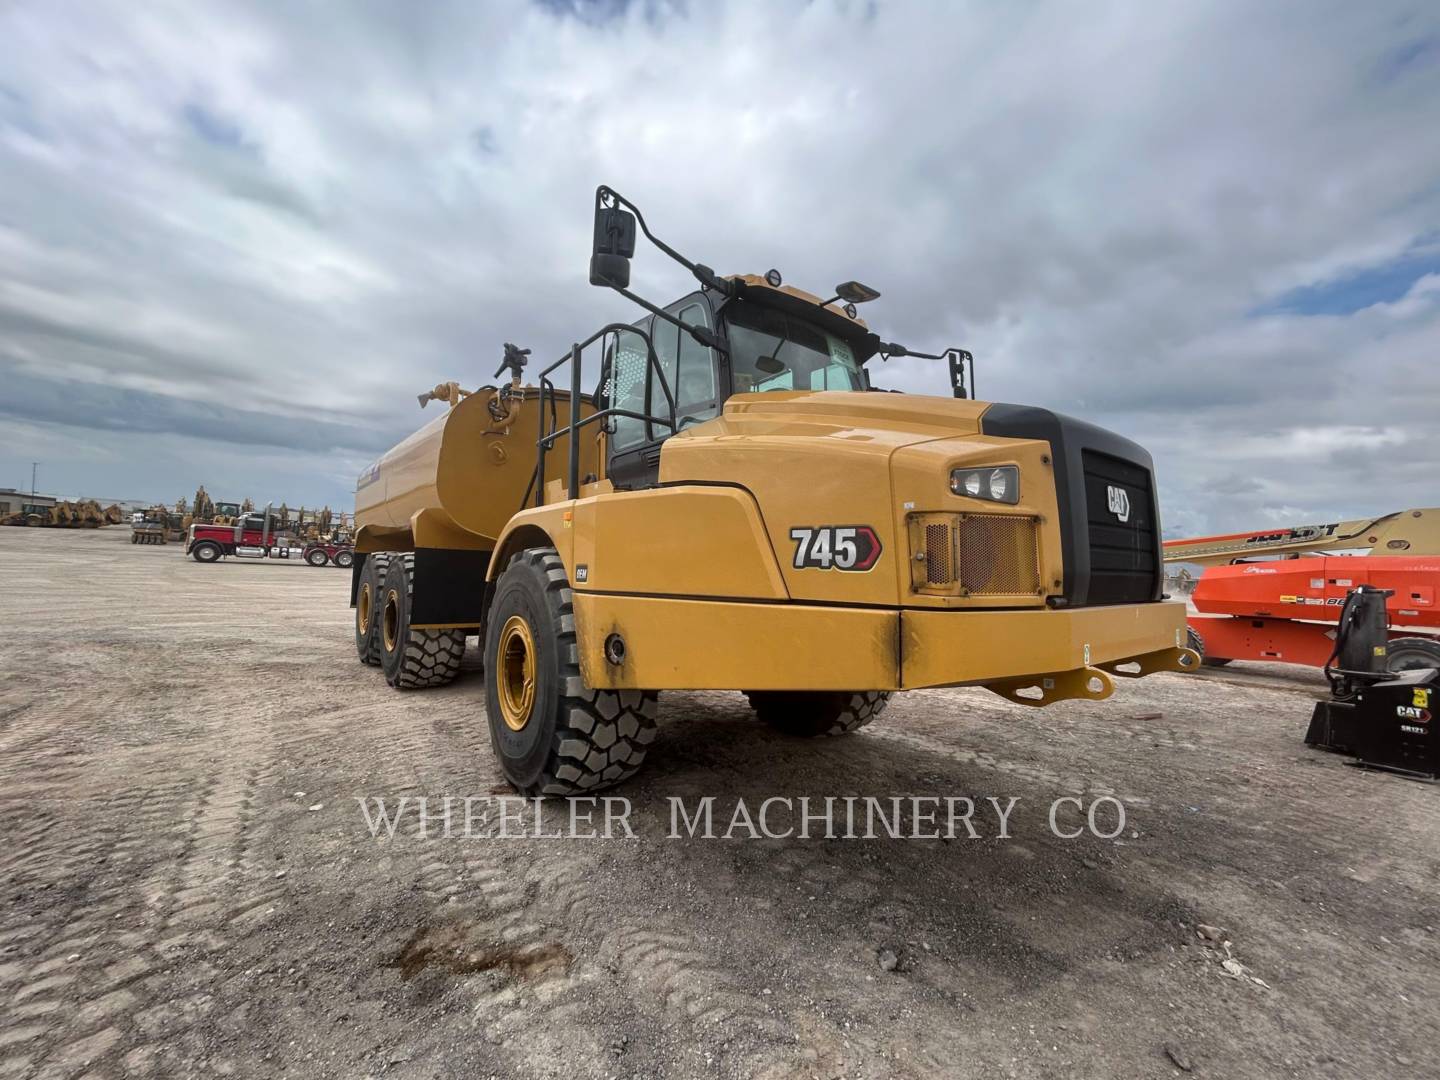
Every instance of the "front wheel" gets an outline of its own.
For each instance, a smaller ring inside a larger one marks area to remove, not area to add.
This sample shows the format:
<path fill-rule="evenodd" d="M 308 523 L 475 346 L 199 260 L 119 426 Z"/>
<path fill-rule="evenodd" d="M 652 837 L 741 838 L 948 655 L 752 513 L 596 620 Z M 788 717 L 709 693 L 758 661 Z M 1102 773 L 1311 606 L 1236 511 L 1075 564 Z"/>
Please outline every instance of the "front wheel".
<path fill-rule="evenodd" d="M 1232 662 L 1230 658 L 1216 657 L 1207 655 L 1203 636 L 1191 626 L 1187 626 L 1187 647 L 1194 651 L 1200 656 L 1202 665 L 1212 667 L 1224 667 Z"/>
<path fill-rule="evenodd" d="M 212 542 L 202 541 L 192 548 L 191 555 L 197 562 L 206 563 L 213 563 L 218 561 L 223 553 L 219 545 Z"/>
<path fill-rule="evenodd" d="M 572 594 L 562 560 L 553 548 L 535 548 L 515 554 L 497 581 L 485 632 L 486 710 L 492 747 L 507 780 L 524 795 L 570 795 L 595 792 L 627 779 L 638 770 L 656 734 L 657 693 L 637 690 L 615 691 L 590 689 L 585 683 L 579 667 Z"/>
<path fill-rule="evenodd" d="M 892 693 L 883 691 L 825 692 L 750 691 L 746 695 L 758 718 L 776 730 L 796 737 L 835 736 L 849 734 L 867 725 L 887 707 Z"/>
<path fill-rule="evenodd" d="M 1386 670 L 1391 673 L 1430 668 L 1440 668 L 1440 642 L 1434 639 L 1416 636 L 1391 639 L 1387 645 Z"/>

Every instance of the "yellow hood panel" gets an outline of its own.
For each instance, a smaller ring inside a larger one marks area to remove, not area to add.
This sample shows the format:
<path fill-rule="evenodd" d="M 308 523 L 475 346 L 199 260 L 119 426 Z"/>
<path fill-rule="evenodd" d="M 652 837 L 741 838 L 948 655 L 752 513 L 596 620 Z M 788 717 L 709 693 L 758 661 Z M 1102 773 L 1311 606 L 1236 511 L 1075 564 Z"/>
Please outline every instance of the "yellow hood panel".
<path fill-rule="evenodd" d="M 961 460 L 1012 460 L 1016 442 L 981 435 L 979 421 L 989 404 L 975 401 L 870 392 L 775 392 L 732 396 L 721 417 L 687 429 L 663 443 L 660 464 L 661 483 L 719 483 L 742 487 L 754 495 L 791 599 L 841 603 L 894 605 L 909 591 L 908 540 L 903 528 L 906 512 L 976 508 L 948 493 L 946 462 Z M 882 555 L 869 570 L 853 572 L 794 567 L 794 528 L 869 525 L 881 541 Z M 934 451 L 902 467 L 896 452 L 927 443 Z"/>

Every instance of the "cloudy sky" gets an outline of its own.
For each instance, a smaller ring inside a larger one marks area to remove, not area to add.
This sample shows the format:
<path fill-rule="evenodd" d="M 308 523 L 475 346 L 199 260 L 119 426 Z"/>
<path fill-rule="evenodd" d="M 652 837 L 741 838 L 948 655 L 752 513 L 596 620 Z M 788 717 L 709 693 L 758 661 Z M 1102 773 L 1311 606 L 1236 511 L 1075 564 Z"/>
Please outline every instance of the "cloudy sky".
<path fill-rule="evenodd" d="M 885 293 L 865 314 L 882 335 L 920 347 L 962 344 L 976 353 L 981 396 L 1070 411 L 1139 439 L 1155 453 L 1169 535 L 1440 504 L 1440 6 L 1387 4 L 461 3 L 113 3 L 12 0 L 0 6 L 0 486 L 27 487 L 37 459 L 42 491 L 171 501 L 204 482 L 213 495 L 347 505 L 358 469 L 422 421 L 413 396 L 441 379 L 488 383 L 507 339 L 549 358 L 609 319 L 636 317 L 623 299 L 585 284 L 593 187 L 604 181 L 639 203 L 659 235 L 723 272 L 780 268 L 789 282 L 816 290 L 855 276 Z M 897 360 L 875 371 L 879 385 L 945 394 L 940 365 Z M 636 263 L 640 291 L 665 301 L 689 289 L 683 273 L 657 256 Z"/>

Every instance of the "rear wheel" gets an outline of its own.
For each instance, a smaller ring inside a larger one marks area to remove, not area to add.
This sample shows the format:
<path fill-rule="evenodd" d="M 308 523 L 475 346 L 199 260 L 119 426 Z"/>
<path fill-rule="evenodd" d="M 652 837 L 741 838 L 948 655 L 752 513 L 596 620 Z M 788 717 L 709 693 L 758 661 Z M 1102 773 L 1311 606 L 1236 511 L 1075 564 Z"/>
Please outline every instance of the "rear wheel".
<path fill-rule="evenodd" d="M 219 560 L 223 553 L 219 545 L 208 541 L 203 541 L 194 545 L 191 551 L 191 555 L 197 562 L 208 563 L 213 563 Z"/>
<path fill-rule="evenodd" d="M 494 752 L 508 781 L 526 795 L 591 793 L 628 779 L 638 770 L 655 735 L 658 698 L 656 692 L 595 690 L 587 687 L 580 672 L 572 594 L 561 558 L 553 548 L 537 548 L 515 553 L 496 583 L 484 639 L 487 720 Z"/>
<path fill-rule="evenodd" d="M 353 550 L 348 548 L 337 551 L 333 558 L 334 565 L 341 568 L 349 568 L 353 565 L 354 557 Z"/>
<path fill-rule="evenodd" d="M 413 596 L 413 552 L 391 558 L 386 569 L 377 615 L 381 665 L 388 682 L 398 689 L 414 689 L 441 686 L 453 680 L 459 671 L 465 644 L 464 630 L 420 630 L 410 628 L 410 614 Z"/>
<path fill-rule="evenodd" d="M 831 736 L 848 734 L 867 725 L 887 707 L 892 693 L 879 691 L 828 692 L 749 691 L 746 696 L 759 719 L 780 732 L 798 737 Z"/>
<path fill-rule="evenodd" d="M 378 597 L 390 556 L 387 552 L 373 553 L 368 557 L 361 571 L 361 578 L 356 591 L 354 635 L 357 655 L 362 663 L 373 666 L 380 665 L 377 623 Z"/>
<path fill-rule="evenodd" d="M 318 567 L 326 565 L 329 559 L 325 549 L 321 548 L 314 548 L 307 551 L 304 556 L 306 560 L 310 565 Z"/>
<path fill-rule="evenodd" d="M 1386 668 L 1389 673 L 1428 668 L 1440 668 L 1440 641 L 1423 637 L 1401 637 L 1390 640 L 1387 644 Z"/>

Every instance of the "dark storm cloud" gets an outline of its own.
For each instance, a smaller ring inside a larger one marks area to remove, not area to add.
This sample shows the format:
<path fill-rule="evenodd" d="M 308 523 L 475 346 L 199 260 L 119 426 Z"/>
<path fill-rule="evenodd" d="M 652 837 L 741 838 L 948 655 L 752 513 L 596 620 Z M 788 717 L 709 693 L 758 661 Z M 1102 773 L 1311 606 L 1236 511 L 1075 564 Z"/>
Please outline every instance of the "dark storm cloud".
<path fill-rule="evenodd" d="M 331 502 L 342 499 L 355 461 L 420 423 L 412 395 L 441 379 L 488 382 L 506 339 L 551 358 L 604 321 L 636 316 L 624 300 L 585 285 L 591 193 L 603 181 L 638 201 L 659 236 L 722 271 L 781 269 L 788 281 L 816 290 L 855 276 L 885 293 L 865 314 L 886 337 L 920 347 L 959 343 L 976 352 L 982 396 L 1078 412 L 1145 442 L 1156 455 L 1170 530 L 1191 531 L 1434 503 L 1433 417 L 1440 408 L 1439 141 L 1429 137 L 1440 102 L 1440 18 L 1432 5 L 1079 5 L 562 3 L 332 6 L 18 4 L 0 14 L 0 351 L 30 392 L 9 402 L 0 469 L 42 453 L 93 471 L 107 454 L 145 457 L 135 415 L 168 431 L 165 453 L 187 444 L 197 468 L 279 469 L 232 439 L 262 416 Z M 666 301 L 691 287 L 683 271 L 644 251 L 634 271 L 641 292 Z M 877 370 L 879 384 L 944 393 L 940 366 L 902 359 Z M 298 448 L 294 417 L 308 417 L 344 454 Z M 52 385 L 87 404 L 61 427 Z"/>
<path fill-rule="evenodd" d="M 5 388 L 0 400 L 0 417 L 67 426 L 81 426 L 104 432 L 175 435 L 268 450 L 336 451 L 378 456 L 390 442 L 407 434 L 402 428 L 385 434 L 354 425 L 331 423 L 304 416 L 285 416 L 101 384 L 51 380 L 15 372 L 0 362 L 0 385 Z"/>

